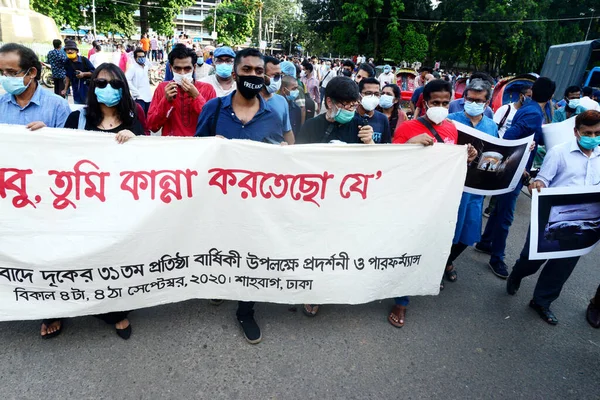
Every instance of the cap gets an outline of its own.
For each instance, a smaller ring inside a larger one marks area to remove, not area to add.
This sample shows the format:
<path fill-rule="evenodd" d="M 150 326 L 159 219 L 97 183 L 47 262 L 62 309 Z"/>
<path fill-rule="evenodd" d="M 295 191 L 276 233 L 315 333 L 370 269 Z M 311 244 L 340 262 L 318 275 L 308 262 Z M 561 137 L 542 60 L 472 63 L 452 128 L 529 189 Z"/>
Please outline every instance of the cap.
<path fill-rule="evenodd" d="M 288 76 L 292 76 L 292 77 L 296 78 L 296 68 L 294 64 L 292 62 L 288 61 L 284 61 L 279 64 L 281 68 L 282 73 Z"/>
<path fill-rule="evenodd" d="M 227 56 L 230 57 L 235 58 L 236 54 L 235 53 L 230 47 L 224 46 L 218 48 L 214 50 L 213 55 L 216 58 L 223 56 Z"/>
<path fill-rule="evenodd" d="M 65 43 L 64 50 L 74 50 L 79 51 L 77 47 L 76 42 L 72 40 L 65 40 Z"/>

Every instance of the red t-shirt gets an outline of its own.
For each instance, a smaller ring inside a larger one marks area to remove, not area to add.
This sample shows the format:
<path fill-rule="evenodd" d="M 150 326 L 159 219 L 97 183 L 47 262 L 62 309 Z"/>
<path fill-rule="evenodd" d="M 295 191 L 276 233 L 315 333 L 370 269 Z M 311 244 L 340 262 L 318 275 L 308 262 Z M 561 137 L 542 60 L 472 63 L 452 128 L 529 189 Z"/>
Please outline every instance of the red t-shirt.
<path fill-rule="evenodd" d="M 412 138 L 421 134 L 425 133 L 435 139 L 428 129 L 422 123 L 417 120 L 410 120 L 398 125 L 395 131 L 393 139 L 393 144 L 403 144 Z M 447 120 L 444 120 L 441 125 L 436 125 L 432 124 L 439 135 L 443 139 L 445 143 L 452 144 L 456 144 L 458 139 L 458 133 L 455 125 Z"/>

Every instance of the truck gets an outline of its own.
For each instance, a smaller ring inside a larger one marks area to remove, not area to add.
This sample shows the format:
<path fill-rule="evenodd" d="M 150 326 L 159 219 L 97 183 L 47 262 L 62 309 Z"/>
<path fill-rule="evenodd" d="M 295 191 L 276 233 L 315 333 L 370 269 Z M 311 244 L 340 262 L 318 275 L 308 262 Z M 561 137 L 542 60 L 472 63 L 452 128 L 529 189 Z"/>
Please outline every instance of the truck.
<path fill-rule="evenodd" d="M 541 72 L 541 76 L 547 77 L 556 82 L 556 88 L 554 96 L 556 100 L 562 99 L 565 89 L 572 85 L 577 85 L 583 87 L 588 86 L 596 88 L 600 88 L 600 39 L 556 45 L 551 46 L 548 51 Z"/>

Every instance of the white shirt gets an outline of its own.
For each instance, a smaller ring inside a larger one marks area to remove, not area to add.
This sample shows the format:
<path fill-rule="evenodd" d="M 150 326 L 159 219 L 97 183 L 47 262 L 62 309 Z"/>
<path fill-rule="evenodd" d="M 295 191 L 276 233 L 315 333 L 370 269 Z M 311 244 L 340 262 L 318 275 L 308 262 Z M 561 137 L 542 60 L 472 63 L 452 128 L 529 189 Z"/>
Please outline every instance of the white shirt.
<path fill-rule="evenodd" d="M 546 187 L 592 186 L 596 186 L 600 184 L 600 148 L 596 147 L 589 158 L 582 152 L 577 143 L 577 139 L 575 136 L 572 140 L 553 147 L 548 152 L 545 156 L 541 169 L 536 178 L 544 183 Z"/>
<path fill-rule="evenodd" d="M 493 119 L 496 124 L 499 124 L 507 113 L 509 107 L 510 107 L 510 111 L 508 116 L 503 126 L 499 127 L 498 130 L 499 137 L 502 138 L 507 129 L 511 127 L 513 119 L 517 111 L 514 105 L 514 103 L 510 103 L 502 106 L 495 112 Z"/>
<path fill-rule="evenodd" d="M 389 72 L 388 74 L 384 73 L 380 74 L 379 79 L 380 83 L 380 87 L 383 89 L 384 86 L 391 83 L 395 83 L 394 80 L 394 76 L 393 72 Z"/>
<path fill-rule="evenodd" d="M 200 81 L 202 79 L 210 75 L 213 70 L 213 67 L 208 64 L 204 63 L 200 66 L 196 65 L 195 76 L 196 80 Z M 201 57 L 203 56 L 198 56 Z"/>
<path fill-rule="evenodd" d="M 235 80 L 234 80 L 232 85 L 230 89 L 226 90 L 222 88 L 220 83 L 217 79 L 216 75 L 212 74 L 214 75 L 209 75 L 203 78 L 198 80 L 198 81 L 210 84 L 215 89 L 217 97 L 221 97 L 226 96 L 233 92 L 237 87 Z"/>
<path fill-rule="evenodd" d="M 321 87 L 326 88 L 327 85 L 336 75 L 335 71 L 331 70 L 327 70 L 322 74 L 323 78 Z"/>
<path fill-rule="evenodd" d="M 96 52 L 90 56 L 89 60 L 94 66 L 96 68 L 100 65 L 105 62 L 105 53 L 101 52 Z"/>
<path fill-rule="evenodd" d="M 149 62 L 146 62 L 144 66 L 139 65 L 136 61 L 127 69 L 126 76 L 132 97 L 136 100 L 141 100 L 145 102 L 150 103 L 152 99 L 152 94 L 149 81 Z"/>
<path fill-rule="evenodd" d="M 593 110 L 600 111 L 600 105 L 595 101 L 588 96 L 585 96 L 580 99 L 580 103 L 579 106 L 584 108 L 587 110 Z"/>

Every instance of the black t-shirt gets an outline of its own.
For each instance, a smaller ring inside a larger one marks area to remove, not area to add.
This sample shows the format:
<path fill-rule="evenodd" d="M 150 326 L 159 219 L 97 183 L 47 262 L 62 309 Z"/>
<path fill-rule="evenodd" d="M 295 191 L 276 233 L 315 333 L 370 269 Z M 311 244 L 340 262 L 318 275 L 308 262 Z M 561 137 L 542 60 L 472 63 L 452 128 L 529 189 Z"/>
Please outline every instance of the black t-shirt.
<path fill-rule="evenodd" d="M 326 114 L 321 114 L 314 118 L 307 120 L 301 129 L 296 141 L 297 144 L 320 143 L 327 143 L 333 140 L 338 140 L 347 143 L 363 143 L 358 136 L 358 130 L 359 120 L 356 118 L 345 124 L 340 124 L 336 122 L 329 122 L 326 118 Z"/>
<path fill-rule="evenodd" d="M 122 124 L 112 129 L 108 130 L 104 130 L 97 127 L 91 124 L 89 120 L 86 120 L 85 130 L 91 131 L 95 131 L 107 133 L 117 133 L 121 131 L 126 129 L 132 131 L 136 135 L 145 135 L 144 130 L 137 116 L 133 119 L 133 123 L 129 126 Z M 72 129 L 78 129 L 79 121 L 80 111 L 73 111 L 68 117 L 65 123 L 64 127 Z"/>
<path fill-rule="evenodd" d="M 358 119 L 358 124 L 362 126 L 366 125 L 370 125 L 373 129 L 373 141 L 378 144 L 383 143 L 391 143 L 391 132 L 388 118 L 382 113 L 376 110 L 375 109 L 373 116 L 369 118 L 365 113 L 365 116 L 360 116 L 357 111 L 354 119 Z"/>

